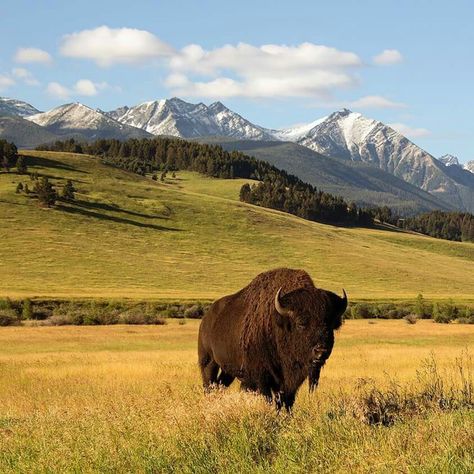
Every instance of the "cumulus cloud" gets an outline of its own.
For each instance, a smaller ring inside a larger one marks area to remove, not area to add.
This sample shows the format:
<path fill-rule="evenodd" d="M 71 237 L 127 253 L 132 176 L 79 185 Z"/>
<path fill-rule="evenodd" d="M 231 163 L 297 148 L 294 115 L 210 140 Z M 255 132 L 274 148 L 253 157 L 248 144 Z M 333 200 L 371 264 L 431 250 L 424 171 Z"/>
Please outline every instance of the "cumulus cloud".
<path fill-rule="evenodd" d="M 27 85 L 33 86 L 37 86 L 40 84 L 38 80 L 31 74 L 31 72 L 24 68 L 13 68 L 12 71 L 12 75 L 16 78 L 20 80 Z"/>
<path fill-rule="evenodd" d="M 82 31 L 64 36 L 60 49 L 61 54 L 67 57 L 87 59 L 93 60 L 100 66 L 104 67 L 119 63 L 134 63 L 168 56 L 174 52 L 172 48 L 150 32 L 131 28 L 110 28 L 105 25 L 94 29 Z"/>
<path fill-rule="evenodd" d="M 8 88 L 15 84 L 15 81 L 10 77 L 6 75 L 0 74 L 0 91 L 6 90 Z"/>
<path fill-rule="evenodd" d="M 47 86 L 46 90 L 48 94 L 56 98 L 62 99 L 66 99 L 69 98 L 71 92 L 68 88 L 64 86 L 57 82 L 50 82 Z"/>
<path fill-rule="evenodd" d="M 110 88 L 109 84 L 105 82 L 96 83 L 88 79 L 80 79 L 71 87 L 65 86 L 57 82 L 50 82 L 47 87 L 47 92 L 52 96 L 56 98 L 62 99 L 66 99 L 70 97 L 75 95 L 82 96 L 93 96 L 97 95 L 101 91 Z"/>
<path fill-rule="evenodd" d="M 50 54 L 42 49 L 36 48 L 18 48 L 14 58 L 16 62 L 21 63 L 39 63 L 48 64 L 52 62 L 52 58 Z"/>
<path fill-rule="evenodd" d="M 381 53 L 373 57 L 373 62 L 378 65 L 389 65 L 398 63 L 402 62 L 403 58 L 402 54 L 398 50 L 394 49 L 386 49 Z"/>
<path fill-rule="evenodd" d="M 391 100 L 381 96 L 375 95 L 371 95 L 362 97 L 354 101 L 349 104 L 350 107 L 367 109 L 374 108 L 383 108 L 387 109 L 394 108 L 402 108 L 406 107 L 406 104 L 395 102 Z"/>
<path fill-rule="evenodd" d="M 431 135 L 431 131 L 427 129 L 423 128 L 415 128 L 405 124 L 401 123 L 390 123 L 389 126 L 395 130 L 408 137 L 414 138 L 425 137 Z"/>
<path fill-rule="evenodd" d="M 277 45 L 271 44 L 258 47 L 243 43 L 228 45 L 208 51 L 197 45 L 190 45 L 173 55 L 169 64 L 171 72 L 166 81 L 166 85 L 179 95 L 207 97 L 233 97 L 237 96 L 248 97 L 329 97 L 334 89 L 349 87 L 358 83 L 355 72 L 356 68 L 362 65 L 361 59 L 354 53 L 311 43 L 305 43 L 295 46 Z"/>

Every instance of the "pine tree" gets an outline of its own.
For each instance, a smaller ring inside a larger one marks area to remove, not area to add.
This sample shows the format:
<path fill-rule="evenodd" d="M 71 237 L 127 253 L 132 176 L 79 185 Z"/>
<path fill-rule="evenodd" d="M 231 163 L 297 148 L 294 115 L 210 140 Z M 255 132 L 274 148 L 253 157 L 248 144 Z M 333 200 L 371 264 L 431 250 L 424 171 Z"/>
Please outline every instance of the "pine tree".
<path fill-rule="evenodd" d="M 61 196 L 64 200 L 69 201 L 73 201 L 75 198 L 75 194 L 76 190 L 73 184 L 72 180 L 68 180 L 66 184 L 63 188 Z"/>
<path fill-rule="evenodd" d="M 423 318 L 425 314 L 425 308 L 423 296 L 421 293 L 417 296 L 415 304 L 414 312 L 419 318 Z"/>
<path fill-rule="evenodd" d="M 16 187 L 16 193 L 18 194 L 22 192 L 24 188 L 23 189 L 23 185 L 20 181 Z"/>
<path fill-rule="evenodd" d="M 34 190 L 37 196 L 40 205 L 47 207 L 52 207 L 56 202 L 58 196 L 56 191 L 53 186 L 49 181 L 47 177 L 42 177 L 41 180 L 37 181 L 36 182 Z"/>
<path fill-rule="evenodd" d="M 24 157 L 21 155 L 19 155 L 16 164 L 17 173 L 22 174 L 26 174 L 27 172 L 27 168 Z"/>
<path fill-rule="evenodd" d="M 24 320 L 28 320 L 32 319 L 33 315 L 32 304 L 31 300 L 27 298 L 23 301 L 22 308 L 22 319 Z"/>

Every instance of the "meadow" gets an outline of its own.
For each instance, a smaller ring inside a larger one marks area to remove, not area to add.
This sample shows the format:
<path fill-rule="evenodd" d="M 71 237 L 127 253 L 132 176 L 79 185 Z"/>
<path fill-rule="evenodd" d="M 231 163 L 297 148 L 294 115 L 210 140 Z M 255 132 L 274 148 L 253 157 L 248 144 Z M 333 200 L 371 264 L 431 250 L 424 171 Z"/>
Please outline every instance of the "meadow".
<path fill-rule="evenodd" d="M 78 190 L 75 203 L 61 203 L 54 209 L 40 208 L 34 200 L 22 194 L 14 194 L 19 181 L 34 187 L 28 175 L 0 173 L 0 274 L 0 297 L 91 298 L 158 300 L 210 300 L 239 289 L 262 271 L 281 266 L 304 268 L 311 274 L 318 286 L 339 292 L 343 286 L 352 300 L 365 298 L 377 300 L 414 299 L 419 292 L 429 300 L 453 298 L 457 302 L 474 302 L 474 244 L 446 241 L 384 228 L 365 229 L 339 227 L 307 221 L 287 214 L 238 202 L 239 190 L 245 180 L 223 180 L 206 178 L 192 172 L 178 172 L 176 179 L 168 176 L 165 182 L 156 181 L 104 165 L 98 158 L 64 153 L 24 151 L 28 171 L 47 175 L 59 190 L 69 178 Z"/>
<path fill-rule="evenodd" d="M 428 409 L 396 419 L 390 426 L 368 424 L 349 411 L 340 411 L 341 400 L 350 399 L 361 385 L 373 383 L 381 390 L 401 390 L 410 385 L 415 389 L 433 381 L 432 365 L 425 366 L 427 360 L 435 360 L 446 394 L 449 380 L 457 377 L 456 358 L 464 358 L 464 381 L 473 377 L 472 358 L 474 327 L 454 324 L 440 325 L 424 320 L 410 326 L 402 321 L 347 321 L 337 335 L 334 351 L 323 371 L 317 392 L 309 396 L 306 383 L 302 386 L 292 415 L 278 413 L 259 396 L 240 392 L 235 384 L 228 390 L 206 395 L 202 393 L 196 358 L 197 320 L 183 324 L 171 319 L 166 326 L 53 327 L 0 327 L 0 472 L 157 472 L 181 473 L 330 472 L 367 472 L 468 473 L 474 471 L 474 414 L 472 407 L 453 410 Z"/>

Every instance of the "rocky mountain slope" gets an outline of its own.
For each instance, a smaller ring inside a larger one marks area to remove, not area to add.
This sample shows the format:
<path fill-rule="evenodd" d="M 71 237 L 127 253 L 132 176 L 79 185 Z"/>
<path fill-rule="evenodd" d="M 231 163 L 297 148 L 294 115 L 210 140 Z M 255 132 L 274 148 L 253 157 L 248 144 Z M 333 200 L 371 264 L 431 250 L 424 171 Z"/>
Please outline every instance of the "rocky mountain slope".
<path fill-rule="evenodd" d="M 13 116 L 24 117 L 39 113 L 41 112 L 31 105 L 23 101 L 4 97 L 0 97 L 0 117 L 9 116 Z"/>
<path fill-rule="evenodd" d="M 0 116 L 0 138 L 13 142 L 18 146 L 24 148 L 32 148 L 39 144 L 53 142 L 61 138 L 57 135 L 49 131 L 43 127 L 17 116 Z"/>
<path fill-rule="evenodd" d="M 27 120 L 43 127 L 53 133 L 61 135 L 69 135 L 77 132 L 88 139 L 109 138 L 119 138 L 123 139 L 132 138 L 144 138 L 151 137 L 151 134 L 143 130 L 121 123 L 102 112 L 88 107 L 79 103 L 73 103 L 60 106 L 47 112 L 41 113 L 26 117 Z"/>
<path fill-rule="evenodd" d="M 293 136 L 295 142 L 327 156 L 339 158 L 349 161 L 362 162 L 383 170 L 438 197 L 448 203 L 460 209 L 464 209 L 474 212 L 474 177 L 464 176 L 459 179 L 458 174 L 446 172 L 450 168 L 419 147 L 395 130 L 379 121 L 367 118 L 360 114 L 346 109 L 332 114 L 321 121 L 317 121 L 315 126 L 303 133 L 297 133 L 294 128 L 280 131 L 280 135 Z M 302 131 L 302 126 L 297 128 Z"/>
<path fill-rule="evenodd" d="M 243 139 L 272 139 L 271 135 L 263 128 L 253 124 L 236 113 L 232 111 L 218 101 L 208 106 L 202 103 L 192 104 L 177 98 L 163 100 L 146 102 L 133 107 L 123 107 L 107 113 L 109 116 L 122 123 L 145 130 L 155 135 L 167 135 L 188 138 L 217 135 Z"/>
<path fill-rule="evenodd" d="M 109 112 L 92 109 L 82 104 L 66 104 L 47 112 L 41 113 L 28 104 L 12 99 L 0 99 L 0 114 L 23 117 L 52 134 L 62 136 L 78 136 L 88 140 L 100 138 L 116 138 L 120 139 L 150 137 L 157 135 L 167 135 L 185 138 L 226 137 L 227 139 L 260 142 L 293 142 L 326 157 L 336 158 L 351 164 L 350 169 L 356 174 L 354 164 L 363 164 L 367 167 L 359 167 L 357 173 L 368 173 L 367 166 L 390 174 L 434 196 L 447 206 L 474 212 L 474 174 L 467 171 L 474 169 L 472 162 L 463 170 L 456 157 L 449 155 L 437 159 L 389 126 L 346 109 L 339 111 L 310 123 L 282 130 L 271 130 L 252 123 L 219 102 L 210 105 L 189 103 L 177 98 L 142 103 L 133 107 L 124 106 Z M 269 162 L 279 161 L 278 156 L 272 161 L 271 153 L 276 151 L 279 157 L 284 148 L 288 154 L 285 162 L 297 161 L 293 168 L 298 168 L 298 162 L 301 152 L 291 147 L 265 147 Z M 312 159 L 311 166 L 321 166 L 322 161 Z M 10 132 L 14 125 L 10 121 L 9 126 Z M 27 136 L 22 131 L 19 136 Z"/>
<path fill-rule="evenodd" d="M 402 215 L 407 215 L 436 209 L 453 210 L 454 206 L 447 203 L 409 183 L 381 169 L 372 167 L 364 163 L 348 161 L 325 156 L 295 143 L 288 142 L 236 140 L 213 137 L 198 140 L 202 142 L 218 144 L 228 150 L 238 150 L 262 160 L 267 161 L 279 168 L 297 176 L 303 180 L 312 184 L 324 191 L 343 196 L 347 201 L 353 201 L 360 206 L 381 205 L 386 205 Z"/>

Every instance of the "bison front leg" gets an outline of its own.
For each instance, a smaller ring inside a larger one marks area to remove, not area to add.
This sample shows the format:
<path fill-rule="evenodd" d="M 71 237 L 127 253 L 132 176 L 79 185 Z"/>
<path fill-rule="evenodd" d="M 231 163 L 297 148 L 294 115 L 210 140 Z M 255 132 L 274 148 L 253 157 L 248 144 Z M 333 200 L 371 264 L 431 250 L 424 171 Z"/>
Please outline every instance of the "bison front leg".
<path fill-rule="evenodd" d="M 207 392 L 213 385 L 217 384 L 218 378 L 219 366 L 214 360 L 209 357 L 206 357 L 201 359 L 199 363 L 201 371 L 202 380 L 204 389 Z"/>
<path fill-rule="evenodd" d="M 287 412 L 291 413 L 292 409 L 292 407 L 295 401 L 296 393 L 292 392 L 280 392 L 281 402 L 282 404 L 285 408 Z"/>
<path fill-rule="evenodd" d="M 235 377 L 226 372 L 222 371 L 222 368 L 221 371 L 217 379 L 217 383 L 222 386 L 227 387 L 234 381 Z"/>

